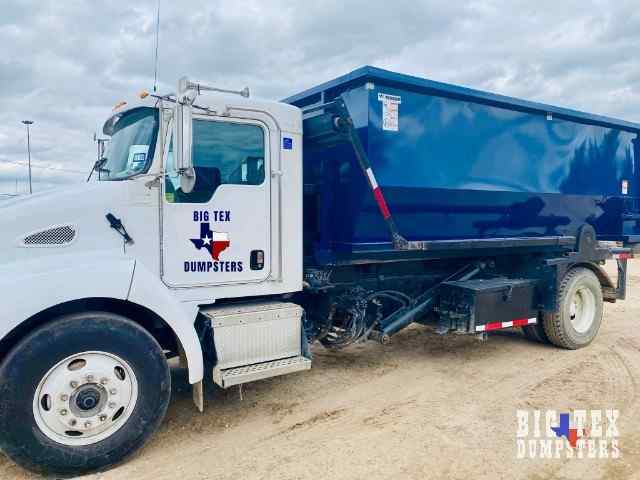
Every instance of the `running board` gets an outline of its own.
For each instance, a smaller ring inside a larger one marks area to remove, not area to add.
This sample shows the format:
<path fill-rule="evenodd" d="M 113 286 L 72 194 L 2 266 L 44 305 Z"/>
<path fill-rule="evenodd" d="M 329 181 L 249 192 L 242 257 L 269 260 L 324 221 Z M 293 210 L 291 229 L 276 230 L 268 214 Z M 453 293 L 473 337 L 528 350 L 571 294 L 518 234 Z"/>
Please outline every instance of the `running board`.
<path fill-rule="evenodd" d="M 287 358 L 249 365 L 225 369 L 214 368 L 213 375 L 213 379 L 215 383 L 223 388 L 227 388 L 232 386 L 277 376 L 310 369 L 311 367 L 311 360 L 303 356 L 296 356 Z"/>

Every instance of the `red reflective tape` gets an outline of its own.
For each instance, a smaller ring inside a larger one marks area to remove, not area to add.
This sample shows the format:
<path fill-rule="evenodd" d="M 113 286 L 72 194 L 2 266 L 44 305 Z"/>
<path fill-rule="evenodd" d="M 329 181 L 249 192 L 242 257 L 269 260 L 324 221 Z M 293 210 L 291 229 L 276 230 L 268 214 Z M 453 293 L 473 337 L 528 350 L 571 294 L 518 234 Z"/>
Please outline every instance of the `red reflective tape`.
<path fill-rule="evenodd" d="M 633 254 L 629 253 L 621 253 L 614 256 L 617 259 L 622 260 L 626 260 L 632 258 L 633 258 Z"/>
<path fill-rule="evenodd" d="M 385 220 L 390 219 L 391 215 L 383 195 L 380 188 L 373 189 L 374 196 L 378 205 L 380 211 L 382 215 Z"/>
<path fill-rule="evenodd" d="M 494 322 L 476 326 L 475 329 L 477 332 L 481 332 L 490 330 L 494 330 L 506 328 L 516 327 L 520 327 L 537 323 L 537 318 L 532 318 L 526 319 L 517 319 L 512 321 L 502 322 Z"/>
<path fill-rule="evenodd" d="M 485 326 L 485 330 L 490 330 L 501 329 L 502 327 L 502 322 L 495 322 L 491 323 L 487 323 Z"/>

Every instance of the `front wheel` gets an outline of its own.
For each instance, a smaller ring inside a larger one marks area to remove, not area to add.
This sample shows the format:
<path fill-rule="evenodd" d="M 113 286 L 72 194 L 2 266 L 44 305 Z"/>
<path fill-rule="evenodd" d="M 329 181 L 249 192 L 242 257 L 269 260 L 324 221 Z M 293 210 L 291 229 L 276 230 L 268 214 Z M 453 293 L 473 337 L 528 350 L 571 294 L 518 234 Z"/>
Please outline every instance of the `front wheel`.
<path fill-rule="evenodd" d="M 30 470 L 48 475 L 69 476 L 104 469 L 121 461 L 141 447 L 161 423 L 169 402 L 171 386 L 169 370 L 163 351 L 155 339 L 140 326 L 121 316 L 103 312 L 90 312 L 69 315 L 41 327 L 21 341 L 9 354 L 0 366 L 0 449 L 17 463 Z"/>

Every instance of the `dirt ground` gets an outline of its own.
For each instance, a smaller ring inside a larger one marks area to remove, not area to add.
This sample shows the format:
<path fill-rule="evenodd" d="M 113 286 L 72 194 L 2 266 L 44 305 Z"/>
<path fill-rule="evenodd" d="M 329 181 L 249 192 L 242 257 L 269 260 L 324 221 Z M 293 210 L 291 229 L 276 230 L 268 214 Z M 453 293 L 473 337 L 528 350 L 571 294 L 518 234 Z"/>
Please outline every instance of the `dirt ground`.
<path fill-rule="evenodd" d="M 199 414 L 193 407 L 184 369 L 173 369 L 174 397 L 162 428 L 139 454 L 114 470 L 89 477 L 94 480 L 257 479 L 425 479 L 429 478 L 472 479 L 525 478 L 536 480 L 557 478 L 578 479 L 604 478 L 615 479 L 640 478 L 640 265 L 631 268 L 628 301 L 605 305 L 605 318 L 599 335 L 591 346 L 574 352 L 525 341 L 518 329 L 491 335 L 485 343 L 466 336 L 438 336 L 420 325 L 399 333 L 387 347 L 371 342 L 335 353 L 315 346 L 313 370 L 245 385 L 241 402 L 237 388 L 224 391 L 207 384 L 205 414 Z M 517 459 L 516 454 L 516 409 L 554 409 L 565 411 L 578 408 L 589 409 L 619 408 L 620 459 Z M 9 480 L 35 478 L 0 455 L 0 479 Z"/>

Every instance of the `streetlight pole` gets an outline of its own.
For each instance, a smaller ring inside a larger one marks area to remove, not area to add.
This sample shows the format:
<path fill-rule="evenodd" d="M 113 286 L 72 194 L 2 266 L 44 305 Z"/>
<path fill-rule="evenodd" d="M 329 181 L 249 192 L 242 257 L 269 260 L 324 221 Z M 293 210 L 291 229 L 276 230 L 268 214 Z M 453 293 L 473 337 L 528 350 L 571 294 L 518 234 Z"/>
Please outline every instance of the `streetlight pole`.
<path fill-rule="evenodd" d="M 23 120 L 22 122 L 25 126 L 26 124 L 27 132 L 27 139 L 28 161 L 28 165 L 29 187 L 29 193 L 32 194 L 32 180 L 31 167 L 30 144 L 30 127 L 34 122 L 35 121 L 27 120 Z"/>

